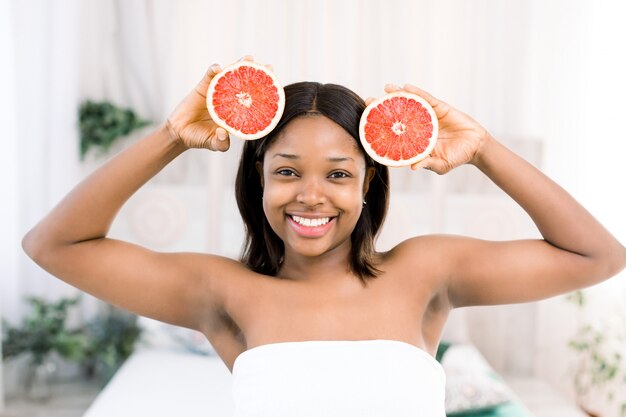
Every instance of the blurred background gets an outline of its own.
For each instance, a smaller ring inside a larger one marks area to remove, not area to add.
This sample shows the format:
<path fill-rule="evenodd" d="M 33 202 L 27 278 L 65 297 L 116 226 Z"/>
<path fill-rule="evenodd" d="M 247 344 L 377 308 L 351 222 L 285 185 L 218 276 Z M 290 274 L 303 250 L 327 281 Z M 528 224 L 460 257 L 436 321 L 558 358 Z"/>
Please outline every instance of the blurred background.
<path fill-rule="evenodd" d="M 77 295 L 77 291 L 39 268 L 21 252 L 20 238 L 88 173 L 161 122 L 214 62 L 226 65 L 249 53 L 259 62 L 272 64 L 282 84 L 305 80 L 343 84 L 364 97 L 382 95 L 384 83 L 413 83 L 474 117 L 496 137 L 536 165 L 576 197 L 622 242 L 626 242 L 624 98 L 626 94 L 626 7 L 619 1 L 550 0 L 344 0 L 340 1 L 236 0 L 224 1 L 110 0 L 0 0 L 0 114 L 3 148 L 0 154 L 0 181 L 4 204 L 0 205 L 0 317 L 17 326 L 31 308 L 23 300 L 29 295 L 51 300 Z M 582 307 L 564 296 L 529 304 L 464 309 L 463 325 L 468 337 L 500 373 L 531 376 L 546 381 L 572 403 L 577 401 L 573 375 L 581 357 L 569 344 L 584 323 L 593 323 L 626 358 L 625 344 L 613 336 L 626 327 L 626 313 L 620 309 L 626 292 L 626 280 L 623 274 L 585 291 Z M 233 197 L 234 174 L 241 144 L 234 141 L 226 155 L 197 151 L 186 152 L 131 198 L 114 223 L 110 235 L 164 251 L 205 251 L 237 258 L 244 234 Z M 378 244 L 383 250 L 410 236 L 425 233 L 457 233 L 492 239 L 540 237 L 532 223 L 506 196 L 470 167 L 463 167 L 445 176 L 399 169 L 392 171 L 392 198 L 389 218 Z M 81 159 L 79 106 L 87 100 L 106 102 L 131 111 L 151 123 L 116 141 L 106 153 L 92 146 Z M 102 313 L 100 302 L 86 295 L 69 323 L 80 324 Z M 621 400 L 607 400 L 604 386 L 588 394 L 588 403 L 610 417 Z M 626 371 L 623 380 L 610 381 L 617 393 L 626 391 Z M 5 371 L 4 390 L 12 391 L 14 383 Z"/>

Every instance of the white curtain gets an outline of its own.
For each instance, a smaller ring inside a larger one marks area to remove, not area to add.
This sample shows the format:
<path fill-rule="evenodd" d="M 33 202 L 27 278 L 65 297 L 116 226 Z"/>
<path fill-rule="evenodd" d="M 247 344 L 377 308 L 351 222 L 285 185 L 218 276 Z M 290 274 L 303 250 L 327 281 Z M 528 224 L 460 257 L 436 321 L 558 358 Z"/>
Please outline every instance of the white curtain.
<path fill-rule="evenodd" d="M 0 88 L 3 97 L 0 101 L 0 125 L 5 133 L 4 150 L 0 154 L 0 174 L 2 190 L 5 196 L 4 201 L 9 203 L 0 205 L 0 227 L 2 231 L 0 235 L 0 270 L 2 286 L 0 287 L 3 295 L 0 299 L 0 320 L 9 306 L 4 307 L 10 296 L 18 293 L 17 289 L 13 288 L 17 281 L 17 262 L 19 247 L 16 243 L 18 239 L 18 229 L 15 221 L 18 215 L 17 198 L 18 194 L 17 169 L 17 148 L 15 114 L 15 108 L 11 104 L 15 99 L 15 69 L 10 59 L 8 65 L 0 65 Z M 0 55 L 5 56 L 12 56 L 13 50 L 12 24 L 9 11 L 9 4 L 7 0 L 1 0 L 0 5 Z M 3 379 L 2 364 L 0 361 L 0 413 L 4 411 Z M 0 344 L 0 358 L 2 353 L 2 348 Z M 3 327 L 0 323 L 0 332 Z"/>
<path fill-rule="evenodd" d="M 8 175 L 8 179 L 18 183 L 3 185 L 4 201 L 10 201 L 11 215 L 3 218 L 8 227 L 1 235 L 7 242 L 8 251 L 3 251 L 3 263 L 8 263 L 2 273 L 2 299 L 3 315 L 12 322 L 19 316 L 23 306 L 21 300 L 24 294 L 50 295 L 72 291 L 70 286 L 60 286 L 25 257 L 20 248 L 20 239 L 27 228 L 33 225 L 76 180 L 77 156 L 76 128 L 77 67 L 76 45 L 79 39 L 75 26 L 76 16 L 75 4 L 68 1 L 57 7 L 52 2 L 27 1 L 23 2 L 4 2 L 3 18 L 8 22 L 3 26 L 4 36 L 3 65 L 7 78 L 3 77 L 2 114 L 8 120 L 1 125 L 9 128 L 2 142 L 9 144 L 9 154 L 2 153 L 10 161 L 2 168 L 12 170 L 15 175 Z"/>
<path fill-rule="evenodd" d="M 213 62 L 227 64 L 250 52 L 261 62 L 273 64 L 283 84 L 307 79 L 344 84 L 364 97 L 381 95 L 385 82 L 416 84 L 474 116 L 501 140 L 538 139 L 543 145 L 543 169 L 585 204 L 622 242 L 626 241 L 625 203 L 622 182 L 626 178 L 624 134 L 620 129 L 621 101 L 626 95 L 624 53 L 626 30 L 623 26 L 624 8 L 618 1 L 462 0 L 345 0 L 189 1 L 139 0 L 133 2 L 97 0 L 2 0 L 2 95 L 3 136 L 8 147 L 2 154 L 3 193 L 12 204 L 4 208 L 1 302 L 3 316 L 14 322 L 21 316 L 25 293 L 55 297 L 76 291 L 40 270 L 19 251 L 19 238 L 40 218 L 86 173 L 78 160 L 77 107 L 82 98 L 105 99 L 133 108 L 142 116 L 160 123 Z M 239 143 L 226 155 L 187 153 L 151 182 L 185 192 L 207 219 L 221 219 L 232 211 L 232 181 Z M 538 350 L 534 371 L 568 391 L 562 375 L 567 365 L 564 353 L 568 329 L 555 332 L 566 309 L 559 297 L 533 306 L 537 327 L 532 348 Z M 195 218 L 201 235 L 197 249 L 233 255 L 237 252 L 227 240 L 241 237 L 225 225 Z M 394 191 L 407 193 L 424 183 L 444 196 L 452 178 L 393 171 Z M 625 290 L 623 276 L 594 288 L 598 297 Z M 122 221 L 114 223 L 114 231 L 125 237 L 128 226 Z M 440 216 L 429 230 L 441 231 L 444 219 Z"/>

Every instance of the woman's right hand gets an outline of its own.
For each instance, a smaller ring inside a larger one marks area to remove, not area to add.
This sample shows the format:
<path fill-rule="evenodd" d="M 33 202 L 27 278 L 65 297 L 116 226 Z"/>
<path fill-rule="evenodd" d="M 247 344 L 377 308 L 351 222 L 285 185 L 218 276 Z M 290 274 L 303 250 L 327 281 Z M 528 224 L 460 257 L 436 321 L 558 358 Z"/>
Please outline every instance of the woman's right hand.
<path fill-rule="evenodd" d="M 204 77 L 198 84 L 175 109 L 166 121 L 167 130 L 172 140 L 177 141 L 183 144 L 188 148 L 204 148 L 216 151 L 225 151 L 229 149 L 230 143 L 228 133 L 211 119 L 206 106 L 206 94 L 210 83 L 213 77 L 221 71 L 219 64 L 214 64 L 207 71 Z"/>

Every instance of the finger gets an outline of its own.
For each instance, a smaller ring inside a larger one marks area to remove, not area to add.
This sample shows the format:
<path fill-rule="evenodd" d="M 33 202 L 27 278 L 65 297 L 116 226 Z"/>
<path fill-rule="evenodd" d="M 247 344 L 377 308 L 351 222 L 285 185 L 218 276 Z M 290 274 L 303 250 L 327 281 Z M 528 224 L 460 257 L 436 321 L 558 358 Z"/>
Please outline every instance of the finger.
<path fill-rule="evenodd" d="M 221 66 L 218 64 L 212 64 L 209 68 L 205 73 L 204 77 L 202 79 L 198 84 L 196 89 L 200 95 L 205 96 L 208 89 L 209 84 L 213 77 L 221 71 Z"/>
<path fill-rule="evenodd" d="M 434 172 L 440 175 L 447 172 L 451 169 L 448 163 L 444 160 L 440 158 L 436 157 L 428 157 L 410 166 L 412 170 L 422 169 L 426 169 Z"/>
<path fill-rule="evenodd" d="M 253 56 L 251 55 L 245 55 L 238 60 L 240 61 L 246 61 L 253 62 L 254 60 Z"/>
<path fill-rule="evenodd" d="M 401 90 L 401 89 L 402 88 L 395 84 L 390 83 L 385 85 L 384 89 L 386 93 L 390 93 Z"/>
<path fill-rule="evenodd" d="M 444 174 L 450 171 L 452 168 L 449 163 L 445 160 L 440 158 L 435 157 L 431 157 L 433 158 L 430 158 L 429 169 L 440 175 Z"/>
<path fill-rule="evenodd" d="M 405 91 L 413 93 L 418 95 L 425 99 L 430 105 L 434 107 L 435 105 L 439 104 L 440 100 L 439 100 L 426 91 L 415 86 L 410 84 L 405 84 L 403 87 Z"/>
<path fill-rule="evenodd" d="M 215 132 L 216 138 L 217 136 L 218 141 L 223 141 L 229 138 L 228 133 L 225 129 L 224 129 L 221 127 L 217 127 Z"/>
<path fill-rule="evenodd" d="M 266 66 L 265 64 L 266 68 L 268 68 L 272 73 L 276 71 L 274 71 L 274 66 L 270 64 L 266 64 Z"/>
<path fill-rule="evenodd" d="M 229 149 L 230 145 L 230 140 L 228 135 L 226 135 L 226 138 L 222 140 L 218 139 L 216 141 L 216 151 L 225 152 Z"/>
<path fill-rule="evenodd" d="M 216 151 L 224 152 L 228 150 L 230 146 L 230 140 L 228 134 L 225 130 L 221 128 L 217 128 L 214 135 L 211 138 L 209 142 L 209 149 Z"/>
<path fill-rule="evenodd" d="M 428 169 L 428 163 L 429 163 L 428 159 L 431 159 L 427 157 L 427 158 L 421 160 L 415 163 L 410 166 L 411 170 L 426 169 Z"/>
<path fill-rule="evenodd" d="M 427 101 L 434 110 L 438 118 L 445 117 L 453 108 L 447 103 L 436 98 L 429 93 L 424 90 L 417 87 L 409 84 L 404 84 L 404 90 L 418 95 Z"/>
<path fill-rule="evenodd" d="M 365 102 L 366 106 L 367 106 L 373 102 L 374 100 L 375 102 L 375 98 L 371 97 L 369 97 L 365 99 Z"/>

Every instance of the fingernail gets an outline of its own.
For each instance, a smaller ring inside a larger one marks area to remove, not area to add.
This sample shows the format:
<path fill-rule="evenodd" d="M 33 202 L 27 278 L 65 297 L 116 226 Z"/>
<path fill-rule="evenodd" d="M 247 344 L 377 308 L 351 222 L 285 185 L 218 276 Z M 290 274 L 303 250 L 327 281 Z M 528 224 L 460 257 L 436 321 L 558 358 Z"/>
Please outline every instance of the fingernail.
<path fill-rule="evenodd" d="M 218 140 L 222 141 L 226 140 L 227 134 L 226 132 L 219 130 L 217 133 Z"/>

